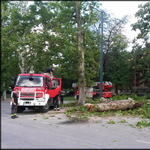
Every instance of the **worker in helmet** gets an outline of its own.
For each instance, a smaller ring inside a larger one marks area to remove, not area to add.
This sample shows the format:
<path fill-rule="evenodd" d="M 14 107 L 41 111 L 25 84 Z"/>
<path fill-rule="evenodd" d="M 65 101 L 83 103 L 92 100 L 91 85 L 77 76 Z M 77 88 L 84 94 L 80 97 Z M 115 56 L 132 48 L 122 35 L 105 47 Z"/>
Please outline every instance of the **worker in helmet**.
<path fill-rule="evenodd" d="M 50 73 L 51 76 L 53 76 L 53 71 L 56 69 L 52 68 L 45 68 L 44 74 L 45 73 Z"/>

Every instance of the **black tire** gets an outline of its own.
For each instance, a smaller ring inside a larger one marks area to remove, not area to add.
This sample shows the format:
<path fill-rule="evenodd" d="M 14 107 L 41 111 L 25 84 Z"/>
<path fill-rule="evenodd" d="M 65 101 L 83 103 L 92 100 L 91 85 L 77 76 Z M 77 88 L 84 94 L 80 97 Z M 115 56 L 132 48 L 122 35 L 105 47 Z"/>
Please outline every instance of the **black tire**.
<path fill-rule="evenodd" d="M 41 106 L 40 108 L 40 112 L 43 113 L 47 112 L 49 110 L 50 106 L 50 98 L 45 106 Z"/>
<path fill-rule="evenodd" d="M 17 106 L 17 113 L 22 113 L 25 109 L 25 107 L 21 106 Z"/>

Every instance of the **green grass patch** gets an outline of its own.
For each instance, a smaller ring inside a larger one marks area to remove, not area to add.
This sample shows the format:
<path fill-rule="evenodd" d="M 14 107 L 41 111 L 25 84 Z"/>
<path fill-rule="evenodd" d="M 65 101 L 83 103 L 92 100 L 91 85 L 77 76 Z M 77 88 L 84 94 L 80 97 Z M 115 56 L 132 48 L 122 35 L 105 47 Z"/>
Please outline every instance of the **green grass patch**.
<path fill-rule="evenodd" d="M 78 100 L 73 97 L 75 96 L 64 96 L 64 100 L 67 101 L 76 101 Z"/>
<path fill-rule="evenodd" d="M 77 106 L 77 101 L 73 102 L 69 102 L 65 104 L 60 104 L 60 107 L 73 107 Z"/>

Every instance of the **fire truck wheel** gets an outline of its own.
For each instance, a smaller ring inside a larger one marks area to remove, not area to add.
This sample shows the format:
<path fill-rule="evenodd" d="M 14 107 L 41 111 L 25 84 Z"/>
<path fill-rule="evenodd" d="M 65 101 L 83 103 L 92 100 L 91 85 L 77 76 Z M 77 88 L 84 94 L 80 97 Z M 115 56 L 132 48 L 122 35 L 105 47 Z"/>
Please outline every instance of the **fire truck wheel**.
<path fill-rule="evenodd" d="M 45 106 L 41 106 L 40 108 L 40 112 L 43 113 L 47 112 L 48 111 L 50 106 L 48 102 Z"/>
<path fill-rule="evenodd" d="M 25 109 L 25 107 L 21 106 L 17 106 L 17 113 L 22 113 Z"/>

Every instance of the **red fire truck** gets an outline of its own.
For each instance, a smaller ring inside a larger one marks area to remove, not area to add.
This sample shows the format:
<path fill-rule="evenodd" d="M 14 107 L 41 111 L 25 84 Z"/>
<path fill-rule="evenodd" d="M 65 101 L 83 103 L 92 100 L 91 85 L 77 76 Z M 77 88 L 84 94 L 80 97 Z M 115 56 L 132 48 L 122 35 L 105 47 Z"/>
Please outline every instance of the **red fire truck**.
<path fill-rule="evenodd" d="M 15 88 L 17 88 L 19 89 L 18 98 L 18 103 L 17 112 L 23 112 L 25 109 L 26 108 L 30 109 L 39 108 L 41 112 L 46 112 L 49 110 L 50 106 L 54 106 L 53 99 L 61 90 L 61 78 L 54 78 L 49 75 L 51 74 L 46 73 L 42 74 L 26 73 L 22 73 L 24 74 L 19 74 L 16 81 L 14 77 L 11 78 L 11 87 L 13 90 L 11 94 L 11 97 L 14 90 L 15 92 Z M 12 101 L 11 104 L 12 106 Z"/>
<path fill-rule="evenodd" d="M 86 87 L 86 96 L 87 96 L 93 99 L 94 100 L 100 96 L 100 82 L 95 82 L 95 86 L 91 87 Z M 104 98 L 108 98 L 112 97 L 112 91 L 111 93 L 112 84 L 109 80 L 109 83 L 108 81 L 104 81 L 102 85 L 102 95 Z M 79 85 L 78 87 L 76 83 L 74 83 L 73 82 L 72 87 L 75 87 L 75 98 L 78 99 L 79 99 Z"/>

